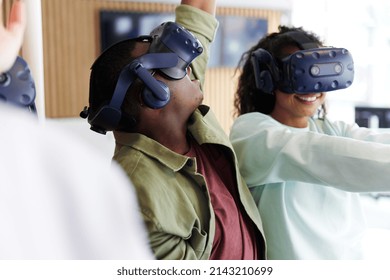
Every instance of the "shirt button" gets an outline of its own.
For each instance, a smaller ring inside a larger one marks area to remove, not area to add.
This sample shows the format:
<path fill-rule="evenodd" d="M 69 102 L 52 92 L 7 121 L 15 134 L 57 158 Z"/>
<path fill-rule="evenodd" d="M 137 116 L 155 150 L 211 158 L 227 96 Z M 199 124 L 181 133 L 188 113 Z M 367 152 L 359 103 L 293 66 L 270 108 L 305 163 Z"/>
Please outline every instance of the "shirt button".
<path fill-rule="evenodd" d="M 188 159 L 186 164 L 188 167 L 192 167 L 193 165 L 193 160 L 192 159 Z"/>

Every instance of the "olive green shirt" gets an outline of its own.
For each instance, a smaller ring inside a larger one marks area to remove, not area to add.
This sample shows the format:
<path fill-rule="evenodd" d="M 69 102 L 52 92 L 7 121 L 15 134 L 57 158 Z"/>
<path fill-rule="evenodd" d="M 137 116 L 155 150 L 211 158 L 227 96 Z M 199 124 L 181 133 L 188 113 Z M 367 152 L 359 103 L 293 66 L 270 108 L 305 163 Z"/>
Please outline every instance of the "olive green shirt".
<path fill-rule="evenodd" d="M 208 259 L 211 253 L 215 230 L 215 218 L 207 184 L 204 177 L 196 171 L 196 159 L 176 153 L 150 138 L 138 133 L 129 133 L 115 131 L 116 147 L 114 158 L 125 170 L 136 188 L 142 215 L 148 229 L 151 248 L 158 259 Z M 199 144 L 210 143 L 220 145 L 221 149 L 226 150 L 235 166 L 240 199 L 248 215 L 255 224 L 258 230 L 261 257 L 265 258 L 265 249 L 261 219 L 253 199 L 245 183 L 239 173 L 236 158 L 228 138 L 216 119 L 207 106 L 201 105 L 193 114 L 188 123 L 188 131 Z M 186 5 L 180 5 L 176 10 L 176 21 L 192 32 L 202 43 L 206 51 L 192 64 L 194 76 L 203 82 L 207 62 L 208 48 L 215 35 L 218 24 L 213 16 L 205 12 Z"/>

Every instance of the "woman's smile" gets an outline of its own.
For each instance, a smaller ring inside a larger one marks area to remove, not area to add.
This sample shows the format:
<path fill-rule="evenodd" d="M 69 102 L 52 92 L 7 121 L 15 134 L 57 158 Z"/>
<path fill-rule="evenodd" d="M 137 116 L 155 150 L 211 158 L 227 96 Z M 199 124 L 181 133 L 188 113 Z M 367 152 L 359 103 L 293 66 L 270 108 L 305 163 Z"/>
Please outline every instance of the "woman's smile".
<path fill-rule="evenodd" d="M 311 94 L 299 95 L 295 95 L 295 99 L 296 98 L 301 101 L 305 103 L 313 103 L 322 96 L 322 93 L 318 93 L 320 94 Z"/>

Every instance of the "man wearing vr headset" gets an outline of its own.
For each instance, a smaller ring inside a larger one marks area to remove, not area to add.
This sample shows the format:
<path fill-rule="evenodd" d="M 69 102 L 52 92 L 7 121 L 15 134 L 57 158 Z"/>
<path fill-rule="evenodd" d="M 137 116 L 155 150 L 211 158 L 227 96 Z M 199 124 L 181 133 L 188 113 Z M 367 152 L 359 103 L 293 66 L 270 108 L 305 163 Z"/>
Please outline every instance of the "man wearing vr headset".
<path fill-rule="evenodd" d="M 365 228 L 364 216 L 359 201 L 359 192 L 377 192 L 389 191 L 390 169 L 390 134 L 377 134 L 367 129 L 339 122 L 331 122 L 326 117 L 325 102 L 326 92 L 348 87 L 353 81 L 353 64 L 347 50 L 334 48 L 322 48 L 323 44 L 317 36 L 300 28 L 292 28 L 281 26 L 278 32 L 267 35 L 243 55 L 241 62 L 243 66 L 235 98 L 235 106 L 238 116 L 231 130 L 230 138 L 238 157 L 241 172 L 246 181 L 257 204 L 263 222 L 267 244 L 269 259 L 359 259 L 364 258 L 361 241 Z"/>
<path fill-rule="evenodd" d="M 202 86 L 208 59 L 209 46 L 214 37 L 218 24 L 215 18 L 215 1 L 203 0 L 182 0 L 176 11 L 176 23 L 166 22 L 152 31 L 151 35 L 119 42 L 102 53 L 92 66 L 90 85 L 90 106 L 81 113 L 82 117 L 87 117 L 93 131 L 104 133 L 113 130 L 116 142 L 114 160 L 120 163 L 136 187 L 142 215 L 149 232 L 150 245 L 157 259 L 265 259 L 265 244 L 260 217 L 253 199 L 238 170 L 234 153 L 228 138 L 207 106 L 201 104 L 203 99 Z M 196 30 L 193 37 L 191 30 Z"/>

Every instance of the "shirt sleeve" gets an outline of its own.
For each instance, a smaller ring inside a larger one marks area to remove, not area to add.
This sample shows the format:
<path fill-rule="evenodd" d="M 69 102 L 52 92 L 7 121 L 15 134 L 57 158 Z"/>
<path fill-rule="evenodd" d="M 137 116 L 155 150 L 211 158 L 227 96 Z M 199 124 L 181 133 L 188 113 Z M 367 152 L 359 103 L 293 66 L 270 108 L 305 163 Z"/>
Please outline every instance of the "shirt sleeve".
<path fill-rule="evenodd" d="M 249 187 L 271 183 L 297 181 L 333 187 L 352 192 L 383 192 L 390 191 L 390 146 L 386 144 L 364 141 L 345 137 L 333 136 L 306 131 L 296 131 L 280 124 L 268 116 L 257 113 L 245 114 L 237 119 L 232 128 L 230 138 L 238 158 L 241 172 Z"/>
<path fill-rule="evenodd" d="M 183 26 L 197 37 L 202 44 L 204 49 L 203 53 L 192 62 L 192 68 L 193 78 L 199 79 L 203 88 L 206 69 L 210 53 L 210 47 L 211 43 L 214 39 L 218 26 L 218 22 L 214 16 L 204 11 L 194 7 L 187 5 L 181 4 L 176 9 L 176 22 Z"/>
<path fill-rule="evenodd" d="M 348 124 L 344 122 L 340 121 L 334 123 L 334 126 L 338 127 L 341 131 L 341 135 L 358 140 L 361 140 L 371 142 L 381 143 L 386 144 L 390 144 L 390 130 L 381 130 L 381 131 L 370 129 L 364 127 L 360 127 L 356 124 Z"/>

